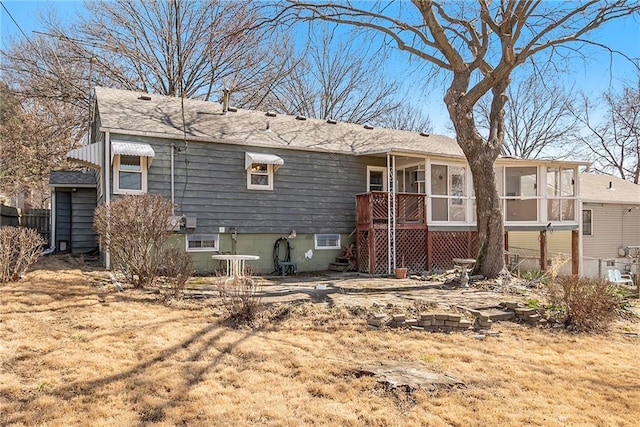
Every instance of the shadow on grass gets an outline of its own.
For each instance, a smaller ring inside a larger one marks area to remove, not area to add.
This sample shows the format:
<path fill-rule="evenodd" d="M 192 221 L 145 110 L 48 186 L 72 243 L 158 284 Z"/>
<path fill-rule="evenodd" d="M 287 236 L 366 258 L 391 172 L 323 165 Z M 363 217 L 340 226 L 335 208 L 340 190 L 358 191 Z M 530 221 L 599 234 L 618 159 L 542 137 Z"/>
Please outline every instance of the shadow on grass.
<path fill-rule="evenodd" d="M 163 403 L 151 408 L 146 408 L 139 422 L 159 421 L 162 417 L 165 409 L 183 403 L 191 388 L 201 382 L 207 373 L 216 367 L 224 356 L 232 352 L 234 348 L 254 334 L 253 330 L 248 330 L 242 337 L 231 343 L 220 345 L 221 341 L 227 333 L 227 329 L 221 328 L 219 324 L 213 323 L 202 328 L 176 344 L 166 348 L 144 361 L 132 367 L 113 374 L 88 380 L 78 381 L 35 395 L 31 394 L 22 400 L 22 404 L 26 406 L 33 404 L 44 395 L 54 396 L 61 399 L 69 400 L 83 395 L 86 402 L 88 395 L 99 399 L 102 389 L 107 388 L 110 384 L 122 381 L 127 382 L 127 389 L 134 390 L 139 386 L 140 382 L 151 381 L 155 387 L 159 388 L 162 384 L 155 384 L 154 374 L 162 369 L 161 363 L 172 360 L 178 352 L 189 351 L 187 360 L 194 362 L 205 360 L 209 363 L 202 365 L 185 363 L 182 368 L 181 377 L 186 379 L 181 389 L 177 393 L 172 392 L 170 397 Z M 19 424 L 25 421 L 20 414 L 14 414 L 11 422 Z M 218 353 L 214 358 L 207 360 L 206 353 L 214 348 Z M 156 324 L 155 329 L 159 326 L 167 321 Z M 103 395 L 108 393 L 107 389 L 102 391 Z"/>

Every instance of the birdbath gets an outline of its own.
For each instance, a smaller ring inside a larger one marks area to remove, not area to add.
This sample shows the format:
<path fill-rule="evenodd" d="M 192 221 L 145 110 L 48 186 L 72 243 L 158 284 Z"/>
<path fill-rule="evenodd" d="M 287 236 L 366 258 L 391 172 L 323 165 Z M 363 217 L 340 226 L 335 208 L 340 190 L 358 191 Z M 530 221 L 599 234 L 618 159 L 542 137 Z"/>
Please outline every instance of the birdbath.
<path fill-rule="evenodd" d="M 473 267 L 476 261 L 475 259 L 470 259 L 454 258 L 452 261 L 457 265 L 461 266 L 460 282 L 464 287 L 468 287 L 469 277 L 468 272 L 468 268 Z"/>

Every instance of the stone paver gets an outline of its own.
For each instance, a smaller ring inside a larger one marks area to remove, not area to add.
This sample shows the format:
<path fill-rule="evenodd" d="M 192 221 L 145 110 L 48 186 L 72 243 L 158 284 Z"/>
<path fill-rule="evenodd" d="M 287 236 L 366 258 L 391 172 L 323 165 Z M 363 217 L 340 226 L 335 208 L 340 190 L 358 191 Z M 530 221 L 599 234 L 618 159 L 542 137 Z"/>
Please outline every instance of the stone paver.
<path fill-rule="evenodd" d="M 456 282 L 428 281 L 409 279 L 398 279 L 387 277 L 362 276 L 355 273 L 331 274 L 317 276 L 303 276 L 269 277 L 261 278 L 260 295 L 264 303 L 283 302 L 313 302 L 339 306 L 371 306 L 375 304 L 384 306 L 390 304 L 397 305 L 418 304 L 441 305 L 447 308 L 459 306 L 472 307 L 495 307 L 504 299 L 514 300 L 514 295 L 506 295 L 483 289 L 474 288 L 473 283 L 467 289 Z M 212 278 L 210 283 L 199 282 L 194 291 L 206 294 L 215 292 Z"/>

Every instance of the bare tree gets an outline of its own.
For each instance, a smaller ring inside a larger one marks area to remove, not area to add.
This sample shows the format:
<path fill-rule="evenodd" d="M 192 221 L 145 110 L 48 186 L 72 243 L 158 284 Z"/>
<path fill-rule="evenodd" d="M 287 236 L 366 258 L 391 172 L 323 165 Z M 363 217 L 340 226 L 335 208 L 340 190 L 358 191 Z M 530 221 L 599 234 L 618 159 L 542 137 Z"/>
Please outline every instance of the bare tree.
<path fill-rule="evenodd" d="M 401 102 L 397 108 L 372 123 L 373 125 L 386 128 L 393 129 L 428 133 L 433 132 L 433 126 L 430 118 L 428 114 L 418 109 L 417 106 L 407 103 Z"/>
<path fill-rule="evenodd" d="M 64 164 L 66 153 L 79 137 L 81 130 L 77 129 L 74 111 L 69 107 L 50 100 L 38 100 L 24 103 L 5 85 L 0 84 L 0 191 L 9 195 L 20 194 L 24 192 L 48 194 L 47 188 L 49 172 L 56 166 Z"/>
<path fill-rule="evenodd" d="M 583 109 L 575 114 L 587 130 L 586 134 L 582 136 L 581 141 L 589 156 L 593 161 L 593 168 L 598 171 L 615 175 L 640 185 L 640 84 L 635 87 L 627 85 L 619 92 L 609 91 L 601 96 L 607 111 L 600 118 L 594 120 L 593 116 L 598 117 L 598 103 L 591 102 L 587 97 L 583 97 Z"/>
<path fill-rule="evenodd" d="M 478 253 L 475 270 L 490 278 L 498 275 L 504 268 L 504 227 L 499 196 L 492 166 L 502 150 L 505 132 L 504 108 L 508 98 L 507 91 L 513 70 L 531 58 L 541 61 L 553 61 L 559 54 L 579 52 L 580 43 L 590 43 L 582 37 L 606 23 L 640 11 L 640 5 L 633 1 L 610 1 L 590 0 L 577 3 L 511 0 L 444 3 L 431 0 L 412 0 L 413 8 L 406 7 L 407 3 L 400 3 L 394 7 L 387 2 L 366 3 L 332 2 L 317 3 L 308 1 L 288 0 L 277 18 L 306 21 L 321 20 L 349 25 L 374 31 L 401 50 L 432 64 L 451 79 L 444 98 L 459 144 L 467 157 L 473 178 L 477 204 Z M 474 112 L 477 103 L 486 94 L 491 100 L 488 137 L 483 138 L 478 129 Z M 575 42 L 574 49 L 562 49 Z"/>
<path fill-rule="evenodd" d="M 331 119 L 356 123 L 371 123 L 398 108 L 398 84 L 388 80 L 381 69 L 369 67 L 370 61 L 377 56 L 368 54 L 365 47 L 337 41 L 334 32 L 326 28 L 316 33 L 310 33 L 306 48 L 299 53 L 288 58 L 292 73 L 272 87 L 276 110 L 289 114 L 297 114 L 320 119 Z"/>
<path fill-rule="evenodd" d="M 511 84 L 507 91 L 508 101 L 505 110 L 505 130 L 502 154 L 522 158 L 553 158 L 557 159 L 570 157 L 575 151 L 571 149 L 576 143 L 578 121 L 572 113 L 572 105 L 576 102 L 572 93 L 547 78 L 543 80 L 542 76 L 533 75 L 523 81 Z M 483 97 L 478 104 L 478 127 L 484 132 L 488 132 L 491 107 L 488 97 Z"/>

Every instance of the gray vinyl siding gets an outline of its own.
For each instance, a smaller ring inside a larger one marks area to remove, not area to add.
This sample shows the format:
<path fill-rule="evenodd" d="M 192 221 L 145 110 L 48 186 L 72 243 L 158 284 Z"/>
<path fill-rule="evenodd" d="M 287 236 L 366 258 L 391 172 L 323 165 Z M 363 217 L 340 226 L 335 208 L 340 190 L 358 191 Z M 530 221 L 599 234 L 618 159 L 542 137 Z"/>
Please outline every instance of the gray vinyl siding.
<path fill-rule="evenodd" d="M 195 142 L 173 141 L 179 149 L 175 155 L 175 200 L 179 214 L 197 218 L 196 234 L 217 232 L 219 227 L 235 227 L 242 233 L 288 233 L 293 228 L 299 233 L 351 233 L 355 227 L 355 195 L 366 192 L 367 165 L 383 166 L 386 159 L 379 157 L 357 157 L 349 155 Z M 155 155 L 148 173 L 148 192 L 170 196 L 170 152 L 171 140 L 134 138 L 111 134 L 112 140 L 124 140 L 148 143 L 154 148 Z M 279 155 L 285 162 L 274 174 L 274 190 L 248 190 L 245 166 L 245 155 L 246 151 Z"/>
<path fill-rule="evenodd" d="M 71 214 L 71 222 L 73 227 L 71 235 L 71 248 L 73 253 L 84 253 L 96 248 L 97 244 L 96 236 L 93 227 L 93 216 L 96 205 L 96 189 L 79 188 L 72 193 Z"/>
<path fill-rule="evenodd" d="M 59 241 L 66 241 L 68 246 L 68 250 L 71 243 L 71 191 L 60 191 L 58 190 L 56 194 L 56 204 L 55 208 L 56 212 L 56 239 L 55 246 L 60 249 Z"/>
<path fill-rule="evenodd" d="M 583 236 L 583 249 L 585 257 L 596 258 L 613 258 L 618 257 L 618 249 L 622 247 L 640 245 L 640 209 L 631 209 L 629 212 L 629 206 L 608 204 L 604 205 L 594 205 L 584 204 L 583 209 L 592 209 L 592 220 L 593 234 L 590 236 Z"/>

